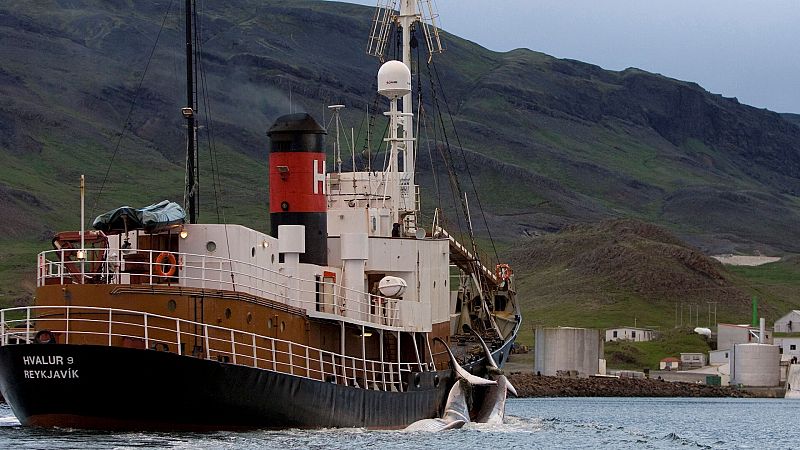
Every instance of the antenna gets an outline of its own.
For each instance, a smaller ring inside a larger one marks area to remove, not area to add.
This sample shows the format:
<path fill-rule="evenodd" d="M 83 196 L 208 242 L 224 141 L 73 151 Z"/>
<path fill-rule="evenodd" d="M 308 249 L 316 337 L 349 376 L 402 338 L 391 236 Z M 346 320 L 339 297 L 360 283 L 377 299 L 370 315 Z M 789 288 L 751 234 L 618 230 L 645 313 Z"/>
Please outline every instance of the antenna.
<path fill-rule="evenodd" d="M 328 109 L 332 110 L 333 115 L 333 119 L 336 135 L 334 145 L 334 158 L 337 169 L 337 172 L 341 173 L 342 158 L 341 157 L 340 138 L 339 134 L 340 128 L 340 110 L 346 107 L 345 105 L 338 104 L 334 105 L 329 105 Z"/>

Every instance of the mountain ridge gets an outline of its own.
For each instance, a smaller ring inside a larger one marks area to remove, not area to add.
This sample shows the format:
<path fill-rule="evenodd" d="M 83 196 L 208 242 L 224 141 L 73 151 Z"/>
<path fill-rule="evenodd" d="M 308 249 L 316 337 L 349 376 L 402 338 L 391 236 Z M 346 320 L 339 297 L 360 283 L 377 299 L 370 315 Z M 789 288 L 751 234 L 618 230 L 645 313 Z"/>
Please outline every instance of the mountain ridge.
<path fill-rule="evenodd" d="M 445 86 L 467 159 L 473 163 L 488 222 L 503 241 L 555 231 L 572 223 L 630 216 L 664 225 L 706 252 L 762 251 L 778 253 L 800 251 L 800 228 L 790 226 L 800 218 L 800 122 L 794 114 L 779 114 L 741 104 L 737 100 L 706 92 L 698 85 L 631 68 L 615 72 L 577 61 L 555 58 L 526 48 L 496 53 L 444 32 L 449 49 L 437 59 L 435 73 Z M 0 108 L 0 150 L 9 163 L 0 175 L 1 204 L 15 213 L 0 223 L 2 233 L 33 237 L 57 227 L 74 227 L 73 201 L 61 186 L 85 172 L 90 180 L 89 202 L 95 214 L 123 203 L 146 204 L 164 197 L 181 198 L 183 136 L 179 113 L 182 46 L 181 41 L 179 11 L 164 15 L 168 2 L 70 0 L 31 3 L 17 0 L 0 7 L 0 35 L 7 44 L 0 52 L 0 91 L 12 104 Z M 372 9 L 351 4 L 305 1 L 226 1 L 205 5 L 201 50 L 225 188 L 202 183 L 204 199 L 222 192 L 235 217 L 250 226 L 266 230 L 266 127 L 291 105 L 314 112 L 333 102 L 349 105 L 343 117 L 352 123 L 363 122 L 361 111 L 375 99 L 371 87 L 379 63 L 363 54 Z M 433 179 L 444 180 L 437 164 L 419 162 L 426 190 L 433 192 Z M 157 33 L 162 35 L 142 91 L 136 88 Z M 138 99 L 118 151 L 114 151 L 131 99 Z M 142 181 L 160 196 L 152 199 L 134 185 Z M 110 176 L 98 200 L 99 187 L 112 157 Z M 429 84 L 426 66 L 419 63 L 420 78 Z M 203 215 L 214 217 L 214 206 L 204 206 Z M 163 173 L 156 177 L 146 166 L 159 167 Z M 513 174 L 512 183 L 495 173 Z"/>

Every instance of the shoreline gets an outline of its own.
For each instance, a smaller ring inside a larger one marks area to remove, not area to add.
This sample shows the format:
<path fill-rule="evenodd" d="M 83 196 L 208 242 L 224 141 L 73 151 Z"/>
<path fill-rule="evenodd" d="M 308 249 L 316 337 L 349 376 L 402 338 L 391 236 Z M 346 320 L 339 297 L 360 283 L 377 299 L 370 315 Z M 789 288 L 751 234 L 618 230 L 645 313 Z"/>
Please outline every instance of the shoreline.
<path fill-rule="evenodd" d="M 508 375 L 509 381 L 513 384 L 521 398 L 552 397 L 722 397 L 745 398 L 762 397 L 756 393 L 731 387 L 711 386 L 703 384 L 646 379 L 620 378 L 571 378 L 544 376 L 539 376 L 530 372 L 513 372 Z"/>

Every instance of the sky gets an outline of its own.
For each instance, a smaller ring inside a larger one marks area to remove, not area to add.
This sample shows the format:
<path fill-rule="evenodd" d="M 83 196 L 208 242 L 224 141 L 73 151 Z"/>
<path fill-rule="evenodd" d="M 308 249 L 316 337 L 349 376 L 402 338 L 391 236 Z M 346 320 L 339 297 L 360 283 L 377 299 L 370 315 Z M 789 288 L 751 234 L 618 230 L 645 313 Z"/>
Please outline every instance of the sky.
<path fill-rule="evenodd" d="M 711 92 L 737 98 L 743 103 L 780 112 L 800 113 L 800 0 L 434 0 L 442 29 L 496 51 L 506 51 L 517 48 L 528 48 L 561 58 L 575 59 L 613 70 L 635 67 L 677 79 L 696 82 Z M 378 0 L 352 0 L 348 2 L 374 6 Z"/>

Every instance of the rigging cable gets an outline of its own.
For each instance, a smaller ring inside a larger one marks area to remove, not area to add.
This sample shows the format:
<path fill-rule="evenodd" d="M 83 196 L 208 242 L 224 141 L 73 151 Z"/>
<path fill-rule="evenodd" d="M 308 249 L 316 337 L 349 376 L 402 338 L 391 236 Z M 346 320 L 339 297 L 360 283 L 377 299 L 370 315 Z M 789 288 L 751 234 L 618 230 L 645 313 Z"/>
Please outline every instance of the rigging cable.
<path fill-rule="evenodd" d="M 225 207 L 221 206 L 223 193 L 220 177 L 219 160 L 216 144 L 214 137 L 211 115 L 210 96 L 208 92 L 207 74 L 201 56 L 203 43 L 201 38 L 201 26 L 196 14 L 195 18 L 196 42 L 197 51 L 195 56 L 197 63 L 196 65 L 197 69 L 196 78 L 198 75 L 202 83 L 198 85 L 202 92 L 203 104 L 208 141 L 209 158 L 211 167 L 212 184 L 214 193 L 215 205 L 217 216 L 217 220 L 222 222 L 224 230 L 228 257 L 232 290 L 236 293 L 236 287 L 233 269 L 233 263 L 230 245 L 227 221 L 225 215 Z"/>
<path fill-rule="evenodd" d="M 431 88 L 431 98 L 433 103 L 435 115 L 439 118 L 441 135 L 445 145 L 435 145 L 447 170 L 450 186 L 450 190 L 454 207 L 461 204 L 464 209 L 463 202 L 459 199 L 461 190 L 460 184 L 456 175 L 449 140 L 442 116 L 441 107 L 440 107 L 436 89 L 434 85 L 434 80 L 430 68 L 430 60 L 426 63 L 428 71 L 429 81 Z M 455 218 L 457 227 L 459 234 L 464 235 L 464 230 L 462 226 L 462 214 L 457 214 Z"/>
<path fill-rule="evenodd" d="M 486 217 L 470 168 L 466 155 L 455 125 L 454 119 L 445 95 L 446 94 L 442 93 L 443 100 L 447 109 L 447 112 L 451 122 L 458 147 L 460 149 L 466 170 L 473 188 L 481 216 L 485 225 L 496 260 L 500 261 L 498 254 Z M 435 73 L 438 85 L 441 85 L 441 83 L 437 67 L 433 64 L 434 73 Z"/>
<path fill-rule="evenodd" d="M 416 123 L 417 127 L 415 131 L 415 136 L 417 139 L 417 150 L 415 153 L 415 158 L 418 157 L 421 142 L 419 130 L 424 125 L 426 136 L 430 136 L 428 126 L 426 112 L 423 101 L 423 88 L 420 63 L 420 45 L 415 46 L 417 57 L 416 61 L 417 89 L 418 119 Z M 430 146 L 430 137 L 426 141 L 426 150 L 427 148 L 430 163 L 432 178 L 436 195 L 438 211 L 442 211 L 441 204 L 441 194 L 436 170 Z M 434 234 L 436 230 L 432 228 L 430 233 Z M 417 167 L 416 160 L 413 167 Z M 416 28 L 414 34 L 416 38 Z"/>
<path fill-rule="evenodd" d="M 163 18 L 152 48 L 149 54 L 145 68 L 140 78 L 128 111 L 120 134 L 117 140 L 115 147 L 100 188 L 94 202 L 91 212 L 90 217 L 95 216 L 99 200 L 102 195 L 105 186 L 115 159 L 118 153 L 126 130 L 130 125 L 130 120 L 141 90 L 142 85 L 151 63 L 161 35 L 169 15 L 174 0 L 170 0 Z"/>

